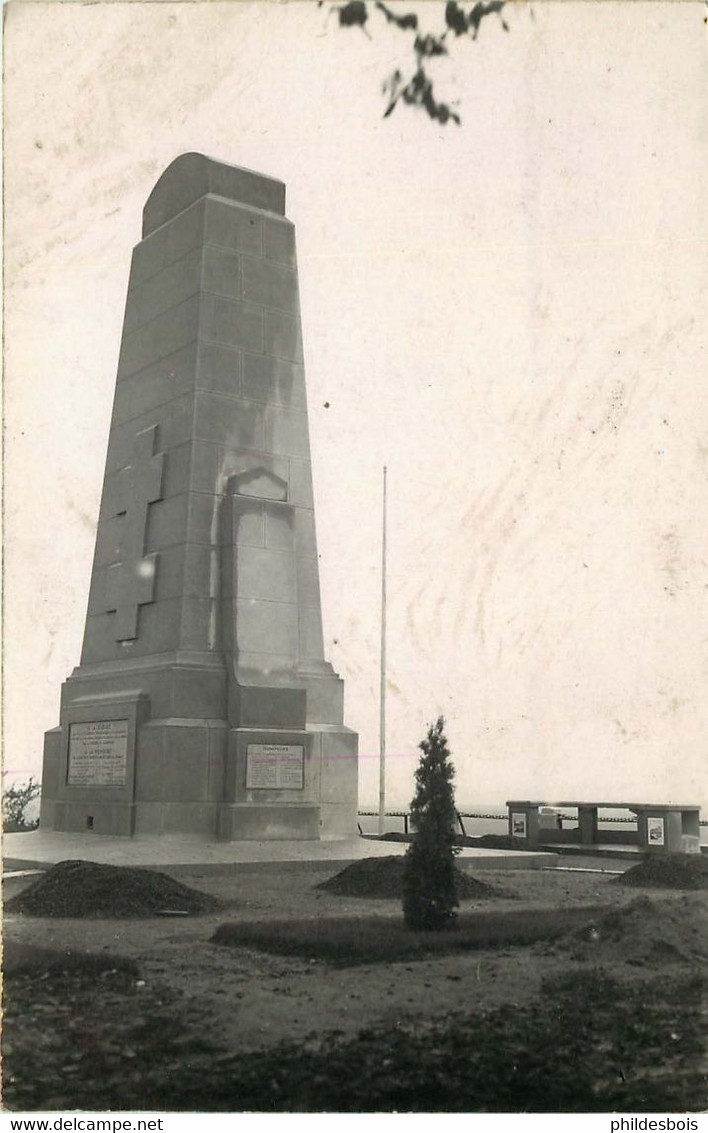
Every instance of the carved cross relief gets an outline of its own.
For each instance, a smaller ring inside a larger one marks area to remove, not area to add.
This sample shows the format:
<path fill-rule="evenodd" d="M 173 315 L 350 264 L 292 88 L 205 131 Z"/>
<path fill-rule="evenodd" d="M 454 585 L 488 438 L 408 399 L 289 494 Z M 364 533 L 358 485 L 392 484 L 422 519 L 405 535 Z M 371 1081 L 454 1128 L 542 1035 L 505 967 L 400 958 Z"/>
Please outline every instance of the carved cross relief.
<path fill-rule="evenodd" d="M 149 505 L 161 498 L 165 453 L 155 453 L 158 426 L 151 426 L 137 434 L 134 440 L 131 463 L 122 470 L 120 495 L 114 514 L 124 516 L 119 549 L 121 560 L 108 568 L 106 593 L 108 612 L 116 612 L 114 634 L 116 642 L 136 639 L 139 607 L 153 601 L 158 558 L 158 553 L 144 554 Z"/>

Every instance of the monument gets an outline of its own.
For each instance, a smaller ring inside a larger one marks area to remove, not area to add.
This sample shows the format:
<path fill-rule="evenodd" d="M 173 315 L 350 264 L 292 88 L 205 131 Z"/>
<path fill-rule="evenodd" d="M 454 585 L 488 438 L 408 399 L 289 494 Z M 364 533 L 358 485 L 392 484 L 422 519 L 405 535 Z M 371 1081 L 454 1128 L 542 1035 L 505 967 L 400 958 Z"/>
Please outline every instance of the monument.
<path fill-rule="evenodd" d="M 193 153 L 178 157 L 159 178 L 144 207 L 142 239 L 133 251 L 81 661 L 62 687 L 60 725 L 45 736 L 41 821 L 43 829 L 117 835 L 186 834 L 221 840 L 339 838 L 357 833 L 357 735 L 343 724 L 343 683 L 324 659 L 314 510 L 293 225 L 285 217 L 285 184 Z"/>

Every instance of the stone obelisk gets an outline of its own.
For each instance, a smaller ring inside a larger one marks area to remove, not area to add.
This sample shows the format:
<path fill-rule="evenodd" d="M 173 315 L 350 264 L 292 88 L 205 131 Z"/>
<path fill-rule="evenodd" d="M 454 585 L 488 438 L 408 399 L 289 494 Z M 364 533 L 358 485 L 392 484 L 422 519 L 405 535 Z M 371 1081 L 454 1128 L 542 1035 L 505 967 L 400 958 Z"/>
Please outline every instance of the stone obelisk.
<path fill-rule="evenodd" d="M 191 153 L 177 158 L 160 177 L 143 210 L 143 238 L 133 253 L 81 662 L 62 687 L 60 727 L 46 734 L 41 821 L 44 828 L 111 834 L 189 834 L 225 840 L 346 837 L 357 833 L 357 736 L 343 725 L 343 683 L 324 659 L 316 539 L 293 225 L 285 217 L 285 186 L 276 180 Z"/>

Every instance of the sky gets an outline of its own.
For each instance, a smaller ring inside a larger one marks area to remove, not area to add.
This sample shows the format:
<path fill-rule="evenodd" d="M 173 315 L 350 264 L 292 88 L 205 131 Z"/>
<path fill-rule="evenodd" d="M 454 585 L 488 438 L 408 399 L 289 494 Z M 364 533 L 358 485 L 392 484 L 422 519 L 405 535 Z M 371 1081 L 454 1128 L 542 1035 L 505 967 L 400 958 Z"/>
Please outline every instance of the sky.
<path fill-rule="evenodd" d="M 340 29 L 330 4 L 242 2 L 10 3 L 5 21 L 5 505 L 4 768 L 11 778 L 40 774 L 43 731 L 58 724 L 60 686 L 79 660 L 131 251 L 140 238 L 141 207 L 164 168 L 181 152 L 194 150 L 280 178 L 287 184 L 287 215 L 296 224 L 326 654 L 345 681 L 345 720 L 360 736 L 360 801 L 365 806 L 378 796 L 381 466 L 388 465 L 388 587 L 387 796 L 391 806 L 408 803 L 425 726 L 443 713 L 455 764 L 457 801 L 471 807 L 521 798 L 708 803 L 707 664 L 708 540 L 706 534 L 708 417 L 703 334 L 708 289 L 706 163 L 708 140 L 704 6 L 693 2 L 535 3 L 507 7 L 508 32 L 489 17 L 475 43 L 459 41 L 436 67 L 440 93 L 456 104 L 463 124 L 442 126 L 403 106 L 385 120 L 382 82 L 394 68 L 411 69 L 407 37 L 371 17 L 367 31 Z M 431 29 L 442 25 L 443 5 L 432 0 L 414 7 Z"/>

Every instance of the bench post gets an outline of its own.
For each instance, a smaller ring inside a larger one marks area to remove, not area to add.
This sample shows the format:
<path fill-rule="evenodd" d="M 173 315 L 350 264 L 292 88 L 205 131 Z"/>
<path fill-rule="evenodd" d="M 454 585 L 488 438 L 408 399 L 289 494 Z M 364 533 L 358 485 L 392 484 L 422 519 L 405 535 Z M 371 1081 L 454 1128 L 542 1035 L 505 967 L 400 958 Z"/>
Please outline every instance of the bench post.
<path fill-rule="evenodd" d="M 578 806 L 578 821 L 580 832 L 580 840 L 582 844 L 595 844 L 597 840 L 598 821 L 597 816 L 597 807 L 591 806 Z"/>
<path fill-rule="evenodd" d="M 539 840 L 539 804 L 525 801 L 521 802 L 512 801 L 507 803 L 508 811 L 508 829 L 509 837 L 525 842 L 528 846 L 537 845 Z"/>

